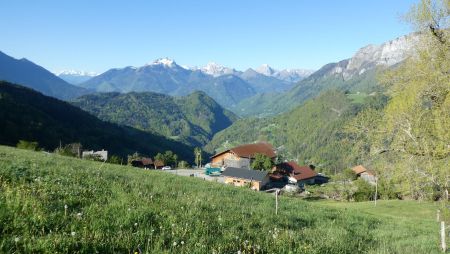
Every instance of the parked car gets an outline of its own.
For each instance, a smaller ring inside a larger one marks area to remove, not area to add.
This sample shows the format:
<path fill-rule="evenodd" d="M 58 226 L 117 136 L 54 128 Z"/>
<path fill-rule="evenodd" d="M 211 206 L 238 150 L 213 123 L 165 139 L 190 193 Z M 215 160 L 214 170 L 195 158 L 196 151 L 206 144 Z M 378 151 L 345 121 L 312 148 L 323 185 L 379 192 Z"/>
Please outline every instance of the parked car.
<path fill-rule="evenodd" d="M 161 169 L 164 170 L 170 170 L 173 169 L 169 166 L 165 166 Z"/>

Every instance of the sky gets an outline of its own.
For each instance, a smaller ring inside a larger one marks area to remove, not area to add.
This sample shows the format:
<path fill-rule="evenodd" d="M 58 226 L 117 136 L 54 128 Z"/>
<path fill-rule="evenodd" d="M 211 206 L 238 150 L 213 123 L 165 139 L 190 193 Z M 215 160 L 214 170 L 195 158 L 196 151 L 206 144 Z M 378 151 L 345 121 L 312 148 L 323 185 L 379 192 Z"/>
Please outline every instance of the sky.
<path fill-rule="evenodd" d="M 101 72 L 114 68 L 129 66 L 141 66 L 163 56 L 173 59 L 180 65 L 203 66 L 211 61 L 240 70 L 267 64 L 278 69 L 292 68 L 317 69 L 326 64 L 349 58 L 360 48 L 370 44 L 379 44 L 411 32 L 411 27 L 400 19 L 401 15 L 408 11 L 414 0 L 380 0 L 372 1 L 350 0 L 335 1 L 331 0 L 231 0 L 227 1 L 203 0 L 118 1 L 99 0 L 55 1 L 45 0 L 0 0 L 0 51 L 16 58 L 26 58 L 51 71 L 78 70 Z"/>

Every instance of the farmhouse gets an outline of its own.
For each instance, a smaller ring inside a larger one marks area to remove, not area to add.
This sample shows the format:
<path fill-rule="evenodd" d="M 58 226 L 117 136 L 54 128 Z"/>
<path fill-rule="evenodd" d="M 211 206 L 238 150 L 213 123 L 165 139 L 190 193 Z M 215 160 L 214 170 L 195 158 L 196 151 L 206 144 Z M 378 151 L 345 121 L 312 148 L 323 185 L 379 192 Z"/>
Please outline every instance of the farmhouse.
<path fill-rule="evenodd" d="M 263 171 L 231 167 L 227 167 L 223 172 L 222 175 L 226 179 L 223 181 L 227 184 L 231 184 L 235 186 L 244 186 L 249 185 L 251 189 L 257 190 L 259 191 L 265 185 L 269 182 L 269 177 L 267 171 Z"/>
<path fill-rule="evenodd" d="M 366 169 L 364 166 L 360 165 L 353 167 L 352 170 L 356 175 L 358 177 L 359 177 L 364 180 L 368 183 L 374 185 L 376 184 L 376 180 L 377 180 L 374 172 L 371 171 Z"/>
<path fill-rule="evenodd" d="M 300 185 L 309 184 L 314 184 L 316 176 L 318 175 L 313 169 L 314 166 L 299 166 L 296 162 L 292 161 L 278 164 L 276 167 L 276 171 L 280 172 L 282 174 L 289 176 L 291 180 L 296 182 Z"/>
<path fill-rule="evenodd" d="M 273 160 L 276 158 L 276 153 L 272 145 L 268 143 L 262 142 L 261 143 L 247 144 L 235 147 L 217 154 L 211 157 L 211 163 L 213 167 L 225 167 L 246 168 L 250 168 L 251 161 L 254 159 L 256 154 L 262 154 L 267 156 Z"/>

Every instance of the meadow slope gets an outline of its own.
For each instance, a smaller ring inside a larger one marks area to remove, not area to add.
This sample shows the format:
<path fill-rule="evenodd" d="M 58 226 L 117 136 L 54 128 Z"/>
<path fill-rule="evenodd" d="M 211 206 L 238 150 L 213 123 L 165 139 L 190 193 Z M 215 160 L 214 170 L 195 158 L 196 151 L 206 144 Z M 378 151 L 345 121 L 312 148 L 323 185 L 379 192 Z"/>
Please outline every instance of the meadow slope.
<path fill-rule="evenodd" d="M 274 215 L 274 198 L 271 194 L 254 192 L 247 189 L 232 187 L 196 178 L 178 176 L 158 171 L 148 171 L 124 166 L 105 164 L 39 152 L 33 152 L 0 146 L 0 252 L 7 253 L 140 253 L 237 253 L 239 249 L 243 253 L 439 253 L 437 227 L 434 217 L 434 204 L 402 201 L 380 202 L 377 210 L 371 210 L 367 203 L 363 203 L 360 210 L 357 204 L 310 202 L 288 197 L 281 197 L 279 215 Z M 405 213 L 397 212 L 404 203 L 405 209 L 417 212 Z"/>

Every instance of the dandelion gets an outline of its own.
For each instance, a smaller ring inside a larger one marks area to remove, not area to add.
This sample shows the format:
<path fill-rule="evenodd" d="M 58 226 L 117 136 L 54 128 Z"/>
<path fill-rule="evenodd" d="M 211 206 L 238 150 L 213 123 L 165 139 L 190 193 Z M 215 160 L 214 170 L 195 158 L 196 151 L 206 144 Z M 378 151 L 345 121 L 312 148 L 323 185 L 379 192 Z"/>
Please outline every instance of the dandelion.
<path fill-rule="evenodd" d="M 78 215 L 76 216 L 81 217 L 82 215 L 82 213 L 80 212 L 76 214 Z"/>
<path fill-rule="evenodd" d="M 15 237 L 14 240 L 16 243 L 19 242 L 20 238 L 19 237 Z"/>
<path fill-rule="evenodd" d="M 177 242 L 173 242 L 173 246 L 176 246 L 177 244 Z"/>
<path fill-rule="evenodd" d="M 237 254 L 241 254 L 241 252 L 242 251 L 238 250 Z"/>
<path fill-rule="evenodd" d="M 134 223 L 134 226 L 137 227 L 138 225 L 138 223 Z"/>
<path fill-rule="evenodd" d="M 76 232 L 72 231 L 71 234 L 73 236 L 77 235 L 76 234 Z"/>
<path fill-rule="evenodd" d="M 179 242 L 182 244 L 180 245 L 184 245 L 184 241 Z"/>
<path fill-rule="evenodd" d="M 64 209 L 68 209 L 68 207 L 65 203 L 64 208 Z"/>
<path fill-rule="evenodd" d="M 176 224 L 172 224 L 172 227 L 176 226 L 174 225 Z"/>

